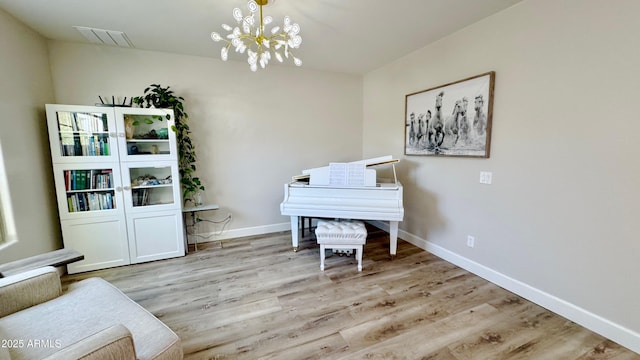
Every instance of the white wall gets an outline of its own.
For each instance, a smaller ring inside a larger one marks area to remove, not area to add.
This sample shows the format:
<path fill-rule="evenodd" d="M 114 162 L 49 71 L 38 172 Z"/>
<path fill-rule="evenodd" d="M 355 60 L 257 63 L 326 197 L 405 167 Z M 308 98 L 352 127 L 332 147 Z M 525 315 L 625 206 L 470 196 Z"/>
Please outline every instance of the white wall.
<path fill-rule="evenodd" d="M 640 281 L 634 280 L 640 272 L 640 242 L 636 237 L 640 230 L 637 219 L 640 214 L 638 144 L 640 125 L 638 118 L 640 48 L 638 44 L 640 2 L 633 0 L 600 1 L 596 0 L 535 0 L 521 3 L 366 75 L 364 81 L 364 157 L 382 152 L 403 158 L 398 167 L 405 188 L 405 220 L 401 225 L 405 237 L 425 248 L 462 265 L 563 314 L 640 352 Z M 482 159 L 403 156 L 405 95 L 492 70 L 496 72 L 491 158 Z M 478 182 L 480 170 L 493 171 L 493 185 L 483 185 Z M 468 233 L 476 237 L 475 249 L 465 246 Z"/>
<path fill-rule="evenodd" d="M 53 89 L 49 67 L 46 40 L 2 10 L 0 10 L 0 130 L 0 137 L 6 173 L 0 176 L 6 177 L 10 194 L 14 218 L 17 241 L 0 250 L 0 263 L 6 262 L 61 248 L 60 234 L 55 203 L 50 159 L 43 104 L 53 100 Z"/>
<path fill-rule="evenodd" d="M 245 62 L 225 62 L 215 59 L 136 50 L 94 46 L 52 41 L 50 45 L 50 57 L 57 102 L 69 104 L 91 104 L 99 102 L 98 95 L 131 96 L 141 95 L 146 86 L 153 83 L 171 87 L 177 95 L 184 97 L 193 139 L 196 145 L 198 173 L 206 185 L 205 199 L 220 204 L 220 211 L 204 215 L 210 219 L 220 219 L 232 212 L 233 221 L 219 238 L 223 238 L 289 229 L 288 219 L 280 215 L 279 205 L 284 196 L 283 185 L 303 169 L 326 165 L 330 161 L 360 160 L 362 148 L 362 77 L 274 65 L 263 71 L 252 73 Z M 221 228 L 202 222 L 200 232 L 215 232 Z"/>

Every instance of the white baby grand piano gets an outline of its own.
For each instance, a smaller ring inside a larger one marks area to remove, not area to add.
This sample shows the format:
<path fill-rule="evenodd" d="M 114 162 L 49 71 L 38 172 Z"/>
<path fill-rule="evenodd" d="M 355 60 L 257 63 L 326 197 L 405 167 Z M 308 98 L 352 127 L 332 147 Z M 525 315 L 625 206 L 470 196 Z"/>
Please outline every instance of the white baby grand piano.
<path fill-rule="evenodd" d="M 393 258 L 396 254 L 397 246 L 398 223 L 403 220 L 404 213 L 403 202 L 403 187 L 396 179 L 395 164 L 400 160 L 394 159 L 390 156 L 376 158 L 347 163 L 330 163 L 329 166 L 304 170 L 302 175 L 294 176 L 293 181 L 285 185 L 284 199 L 280 206 L 282 215 L 291 217 L 292 244 L 295 252 L 298 248 L 299 238 L 299 217 L 332 218 L 388 221 L 390 230 L 390 254 Z M 377 182 L 376 171 L 373 166 L 392 165 L 394 180 L 388 182 Z"/>

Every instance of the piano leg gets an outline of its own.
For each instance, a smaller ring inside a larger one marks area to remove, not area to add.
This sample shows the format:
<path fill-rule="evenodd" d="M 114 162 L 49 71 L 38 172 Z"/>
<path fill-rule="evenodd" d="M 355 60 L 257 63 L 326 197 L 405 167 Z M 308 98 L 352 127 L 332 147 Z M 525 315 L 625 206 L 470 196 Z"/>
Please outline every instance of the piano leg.
<path fill-rule="evenodd" d="M 291 228 L 292 238 L 293 252 L 297 252 L 298 248 L 299 236 L 299 217 L 297 216 L 291 216 Z"/>
<path fill-rule="evenodd" d="M 389 222 L 390 228 L 390 232 L 389 230 L 390 238 L 390 255 L 392 260 L 395 258 L 397 250 L 397 246 L 398 226 L 399 222 L 397 221 L 391 221 Z"/>

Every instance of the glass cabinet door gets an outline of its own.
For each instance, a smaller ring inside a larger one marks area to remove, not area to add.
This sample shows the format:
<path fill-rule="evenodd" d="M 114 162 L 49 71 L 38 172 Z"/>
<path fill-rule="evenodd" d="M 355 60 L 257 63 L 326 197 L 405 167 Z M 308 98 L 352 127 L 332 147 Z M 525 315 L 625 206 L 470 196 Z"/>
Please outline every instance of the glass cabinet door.
<path fill-rule="evenodd" d="M 119 129 L 120 158 L 124 161 L 168 160 L 177 159 L 176 152 L 176 144 L 175 133 L 173 129 L 174 122 L 173 111 L 164 109 L 132 108 L 116 108 L 116 117 Z"/>
<path fill-rule="evenodd" d="M 60 217 L 64 219 L 71 219 L 89 216 L 104 216 L 122 211 L 122 188 L 120 184 L 119 167 L 92 164 L 59 164 L 54 166 L 54 175 L 56 181 L 58 201 Z"/>
<path fill-rule="evenodd" d="M 128 211 L 168 210 L 178 208 L 180 205 L 179 181 L 179 176 L 176 165 L 171 162 L 164 162 L 142 163 L 131 162 L 122 164 L 125 202 Z"/>
<path fill-rule="evenodd" d="M 108 162 L 117 161 L 118 156 L 117 151 L 115 122 L 112 109 L 106 109 L 102 111 L 96 107 L 53 105 L 48 104 L 46 107 L 53 162 L 92 162 L 101 161 Z"/>

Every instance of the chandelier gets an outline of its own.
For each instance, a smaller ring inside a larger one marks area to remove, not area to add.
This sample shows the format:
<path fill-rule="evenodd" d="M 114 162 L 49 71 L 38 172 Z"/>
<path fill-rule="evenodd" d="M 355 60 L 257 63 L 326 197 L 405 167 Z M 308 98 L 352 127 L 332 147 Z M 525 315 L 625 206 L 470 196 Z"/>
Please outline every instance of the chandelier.
<path fill-rule="evenodd" d="M 237 27 L 232 27 L 226 24 L 222 24 L 222 28 L 229 32 L 224 38 L 218 32 L 212 32 L 211 37 L 214 42 L 224 41 L 227 45 L 221 49 L 221 59 L 226 62 L 229 51 L 232 45 L 237 53 L 247 52 L 250 69 L 255 72 L 258 68 L 258 64 L 264 69 L 273 56 L 280 62 L 291 58 L 296 66 L 302 66 L 302 61 L 293 55 L 292 49 L 297 49 L 301 44 L 300 27 L 297 23 L 293 23 L 289 17 L 285 15 L 283 27 L 276 26 L 265 32 L 265 26 L 270 24 L 273 20 L 271 16 L 263 17 L 263 6 L 268 4 L 269 0 L 250 0 L 248 4 L 249 14 L 244 16 L 239 8 L 233 8 L 233 16 L 237 23 Z M 256 15 L 259 11 L 259 21 L 256 21 Z"/>

